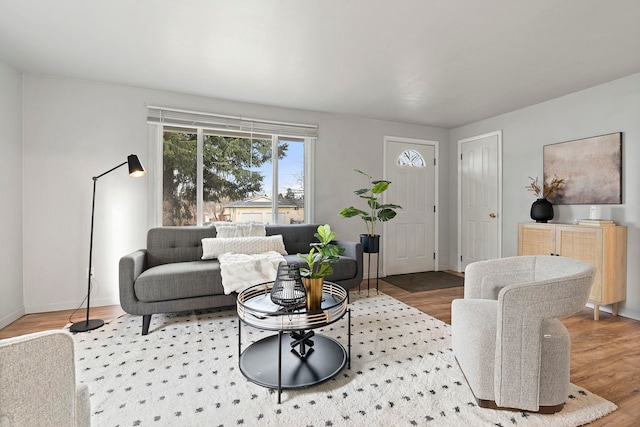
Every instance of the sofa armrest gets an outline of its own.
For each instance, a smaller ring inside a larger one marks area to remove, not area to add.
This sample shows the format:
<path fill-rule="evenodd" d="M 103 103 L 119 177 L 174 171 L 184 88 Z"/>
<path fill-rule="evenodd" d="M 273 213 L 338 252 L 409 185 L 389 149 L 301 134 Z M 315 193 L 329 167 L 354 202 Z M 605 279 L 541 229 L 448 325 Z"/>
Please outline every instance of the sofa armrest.
<path fill-rule="evenodd" d="M 362 246 L 360 242 L 356 242 L 337 240 L 333 242 L 339 246 L 339 247 L 344 248 L 344 252 L 342 255 L 353 259 L 356 261 L 358 268 L 355 278 L 362 280 L 363 274 L 363 250 Z"/>
<path fill-rule="evenodd" d="M 362 248 L 360 242 L 355 242 L 336 240 L 331 243 L 333 243 L 340 247 L 344 249 L 343 256 L 355 259 L 357 262 L 358 256 L 362 257 Z M 361 251 L 358 255 L 358 248 Z"/>
<path fill-rule="evenodd" d="M 147 264 L 146 260 L 147 250 L 141 249 L 122 257 L 119 262 L 119 287 L 120 303 L 122 307 L 127 313 L 136 314 L 135 307 L 139 302 L 135 295 L 134 285 L 137 278 L 146 268 Z"/>

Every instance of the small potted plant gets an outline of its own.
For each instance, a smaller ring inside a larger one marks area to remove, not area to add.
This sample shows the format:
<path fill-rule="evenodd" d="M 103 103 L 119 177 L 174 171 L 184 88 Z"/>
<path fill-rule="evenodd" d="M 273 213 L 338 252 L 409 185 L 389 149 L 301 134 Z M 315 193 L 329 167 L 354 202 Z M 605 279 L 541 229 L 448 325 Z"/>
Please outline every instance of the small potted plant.
<path fill-rule="evenodd" d="M 325 277 L 331 275 L 334 271 L 330 264 L 339 261 L 339 255 L 343 253 L 344 249 L 333 243 L 336 237 L 336 233 L 332 231 L 329 225 L 325 224 L 318 227 L 317 232 L 313 235 L 320 241 L 317 243 L 311 243 L 311 248 L 308 254 L 297 254 L 298 257 L 305 261 L 307 267 L 301 266 L 300 272 L 307 294 L 306 302 L 308 310 L 319 310 L 321 306 L 322 291 Z"/>
<path fill-rule="evenodd" d="M 551 179 L 546 182 L 540 183 L 537 176 L 536 178 L 528 177 L 531 181 L 530 184 L 525 187 L 528 190 L 533 192 L 537 200 L 532 204 L 530 214 L 531 218 L 537 222 L 544 223 L 554 218 L 553 206 L 548 199 L 561 191 L 562 187 L 564 186 L 565 180 L 557 177 L 557 175 L 553 175 Z"/>
<path fill-rule="evenodd" d="M 394 204 L 382 204 L 378 201 L 382 195 L 388 188 L 391 182 L 384 180 L 372 180 L 372 176 L 358 169 L 354 169 L 354 171 L 363 175 L 370 181 L 370 186 L 366 188 L 362 188 L 354 191 L 355 194 L 366 202 L 369 210 L 363 210 L 352 206 L 342 209 L 338 214 L 344 218 L 349 218 L 358 216 L 364 221 L 366 229 L 366 234 L 361 234 L 360 238 L 365 253 L 377 253 L 379 250 L 379 236 L 376 232 L 376 223 L 389 221 L 397 215 L 396 209 L 401 209 L 401 206 Z"/>

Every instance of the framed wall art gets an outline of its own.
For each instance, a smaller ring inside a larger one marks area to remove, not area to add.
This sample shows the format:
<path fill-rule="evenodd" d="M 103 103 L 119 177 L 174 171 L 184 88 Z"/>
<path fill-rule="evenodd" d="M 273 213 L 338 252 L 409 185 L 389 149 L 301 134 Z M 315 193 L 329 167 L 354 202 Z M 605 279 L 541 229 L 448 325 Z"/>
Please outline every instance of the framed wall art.
<path fill-rule="evenodd" d="M 622 204 L 622 132 L 543 146 L 544 177 L 545 183 L 555 175 L 566 180 L 563 190 L 548 199 L 552 204 Z"/>

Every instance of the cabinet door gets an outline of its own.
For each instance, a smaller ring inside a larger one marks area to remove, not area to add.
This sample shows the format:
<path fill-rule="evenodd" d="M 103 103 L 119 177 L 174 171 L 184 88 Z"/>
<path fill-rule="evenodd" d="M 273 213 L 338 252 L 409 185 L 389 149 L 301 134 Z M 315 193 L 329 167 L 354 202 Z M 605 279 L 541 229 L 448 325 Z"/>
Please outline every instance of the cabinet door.
<path fill-rule="evenodd" d="M 556 250 L 555 235 L 555 225 L 539 224 L 519 224 L 519 242 L 518 255 L 522 256 L 527 255 L 549 255 L 554 254 Z"/>
<path fill-rule="evenodd" d="M 589 299 L 595 302 L 602 302 L 602 274 L 603 232 L 602 228 L 590 227 L 566 227 L 558 226 L 556 230 L 556 249 L 558 254 L 564 256 L 583 261 L 588 263 L 596 267 L 596 274 L 594 278 Z"/>

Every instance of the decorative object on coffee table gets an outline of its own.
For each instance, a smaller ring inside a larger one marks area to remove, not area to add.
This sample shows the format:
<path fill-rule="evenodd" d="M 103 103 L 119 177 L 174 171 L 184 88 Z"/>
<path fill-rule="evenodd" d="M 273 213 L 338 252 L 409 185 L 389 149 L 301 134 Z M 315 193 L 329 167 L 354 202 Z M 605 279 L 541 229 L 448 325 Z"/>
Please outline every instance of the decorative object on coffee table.
<path fill-rule="evenodd" d="M 281 262 L 278 267 L 277 275 L 271 293 L 271 299 L 274 303 L 287 309 L 293 309 L 305 303 L 306 299 L 306 291 L 301 279 L 300 270 L 298 264 L 288 264 L 285 262 Z"/>
<path fill-rule="evenodd" d="M 300 269 L 302 280 L 306 290 L 306 304 L 307 310 L 319 310 L 321 305 L 322 293 L 324 278 L 332 274 L 333 270 L 331 263 L 336 263 L 339 259 L 339 255 L 343 253 L 344 249 L 335 244 L 331 243 L 337 237 L 336 233 L 331 230 L 330 225 L 327 224 L 318 226 L 317 231 L 314 235 L 319 241 L 319 243 L 310 243 L 311 249 L 307 255 L 298 253 L 297 256 L 306 262 L 307 267 L 301 267 Z"/>

